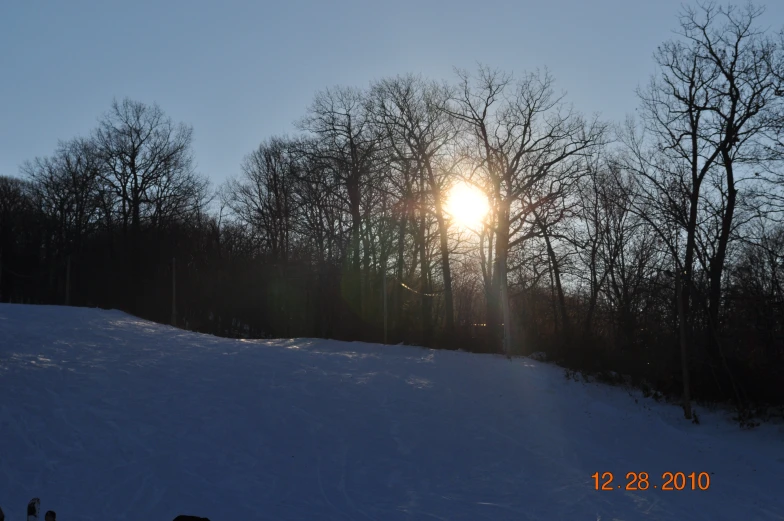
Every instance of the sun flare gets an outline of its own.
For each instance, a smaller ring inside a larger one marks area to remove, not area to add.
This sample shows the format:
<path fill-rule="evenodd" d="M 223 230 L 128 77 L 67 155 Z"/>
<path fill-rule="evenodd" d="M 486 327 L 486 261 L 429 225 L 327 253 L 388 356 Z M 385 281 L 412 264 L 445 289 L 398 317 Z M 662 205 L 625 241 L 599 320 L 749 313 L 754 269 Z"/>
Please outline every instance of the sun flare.
<path fill-rule="evenodd" d="M 452 217 L 453 221 L 462 226 L 468 228 L 475 229 L 479 227 L 488 211 L 489 207 L 486 195 L 479 189 L 466 183 L 459 183 L 450 190 L 447 198 L 446 211 Z"/>

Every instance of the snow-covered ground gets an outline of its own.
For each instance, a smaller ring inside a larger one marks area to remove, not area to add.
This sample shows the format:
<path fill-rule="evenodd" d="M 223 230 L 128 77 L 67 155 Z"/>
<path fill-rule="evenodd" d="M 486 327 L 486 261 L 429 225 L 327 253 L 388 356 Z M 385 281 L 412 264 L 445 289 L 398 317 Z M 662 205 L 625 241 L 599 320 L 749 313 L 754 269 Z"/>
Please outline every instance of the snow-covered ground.
<path fill-rule="evenodd" d="M 415 348 L 305 339 L 250 341 L 220 339 L 150 323 L 120 312 L 73 308 L 0 305 L 0 502 L 8 521 L 22 521 L 27 500 L 38 495 L 43 511 L 54 509 L 60 521 L 96 520 L 168 521 L 181 513 L 207 516 L 214 521 L 423 520 L 745 520 L 784 519 L 784 427 L 767 424 L 753 431 L 741 431 L 721 414 L 700 411 L 701 425 L 685 422 L 678 407 L 636 398 L 624 389 L 567 380 L 560 368 L 536 361 Z M 661 491 L 662 472 L 710 473 L 709 490 Z M 627 472 L 648 472 L 651 488 L 644 491 L 623 491 Z M 597 472 L 614 472 L 613 491 L 596 491 L 592 475 Z"/>

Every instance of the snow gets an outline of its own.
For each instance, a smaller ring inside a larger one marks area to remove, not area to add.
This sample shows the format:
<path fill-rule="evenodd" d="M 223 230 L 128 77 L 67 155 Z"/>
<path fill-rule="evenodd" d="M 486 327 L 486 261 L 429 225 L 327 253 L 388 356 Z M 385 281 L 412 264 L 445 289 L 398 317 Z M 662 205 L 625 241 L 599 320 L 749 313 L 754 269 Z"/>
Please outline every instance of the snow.
<path fill-rule="evenodd" d="M 560 368 L 537 361 L 416 348 L 307 339 L 264 341 L 227 340 L 157 325 L 117 311 L 42 306 L 0 305 L 0 503 L 9 521 L 21 520 L 30 497 L 41 497 L 41 511 L 56 510 L 59 520 L 172 520 L 178 513 L 205 516 L 213 520 L 574 520 L 784 520 L 784 427 L 770 423 L 752 431 L 742 431 L 721 413 L 700 410 L 700 426 L 684 421 L 678 406 L 654 402 L 622 388 L 568 380 Z M 649 472 L 651 485 L 662 484 L 662 472 L 709 472 L 709 490 L 596 491 L 592 473 L 614 472 L 614 484 L 626 484 L 626 472 Z"/>

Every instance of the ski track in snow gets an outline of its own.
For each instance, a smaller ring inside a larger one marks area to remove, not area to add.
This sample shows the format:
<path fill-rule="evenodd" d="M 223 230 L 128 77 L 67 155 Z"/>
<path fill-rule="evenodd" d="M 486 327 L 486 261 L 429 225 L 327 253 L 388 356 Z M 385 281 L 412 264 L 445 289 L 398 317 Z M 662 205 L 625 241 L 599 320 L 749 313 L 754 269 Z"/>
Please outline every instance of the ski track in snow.
<path fill-rule="evenodd" d="M 22 520 L 27 500 L 40 496 L 43 511 L 54 509 L 62 521 L 168 520 L 183 512 L 213 519 L 382 521 L 413 520 L 481 521 L 486 520 L 784 520 L 784 427 L 771 423 L 753 431 L 741 431 L 720 413 L 700 411 L 701 426 L 685 422 L 677 406 L 656 403 L 619 388 L 567 381 L 561 368 L 523 358 L 510 362 L 501 357 L 407 347 L 306 339 L 251 341 L 221 339 L 154 324 L 117 311 L 41 306 L 0 305 L 0 503 L 9 521 Z M 626 472 L 649 472 L 651 484 L 661 484 L 662 472 L 710 472 L 709 491 L 595 491 L 592 473 L 614 472 L 617 484 L 624 484 Z"/>

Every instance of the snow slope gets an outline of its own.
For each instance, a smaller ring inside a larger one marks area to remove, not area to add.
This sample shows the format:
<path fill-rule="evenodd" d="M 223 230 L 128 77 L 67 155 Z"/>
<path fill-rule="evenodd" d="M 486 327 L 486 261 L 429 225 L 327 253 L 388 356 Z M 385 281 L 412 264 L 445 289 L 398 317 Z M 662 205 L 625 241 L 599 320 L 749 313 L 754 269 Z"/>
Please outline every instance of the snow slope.
<path fill-rule="evenodd" d="M 60 521 L 169 520 L 182 513 L 206 516 L 214 520 L 473 520 L 784 520 L 784 427 L 772 425 L 743 432 L 717 413 L 702 412 L 699 427 L 684 421 L 679 408 L 636 398 L 623 389 L 565 380 L 562 369 L 529 360 L 391 346 L 304 339 L 269 341 L 226 340 L 149 323 L 120 312 L 76 308 L 0 305 L 0 502 L 9 521 L 22 521 L 27 500 L 39 495 L 43 511 L 54 509 Z M 595 491 L 592 473 L 614 471 L 617 484 L 625 484 L 626 472 L 649 472 L 652 484 L 660 484 L 663 471 L 711 472 L 708 491 Z"/>

